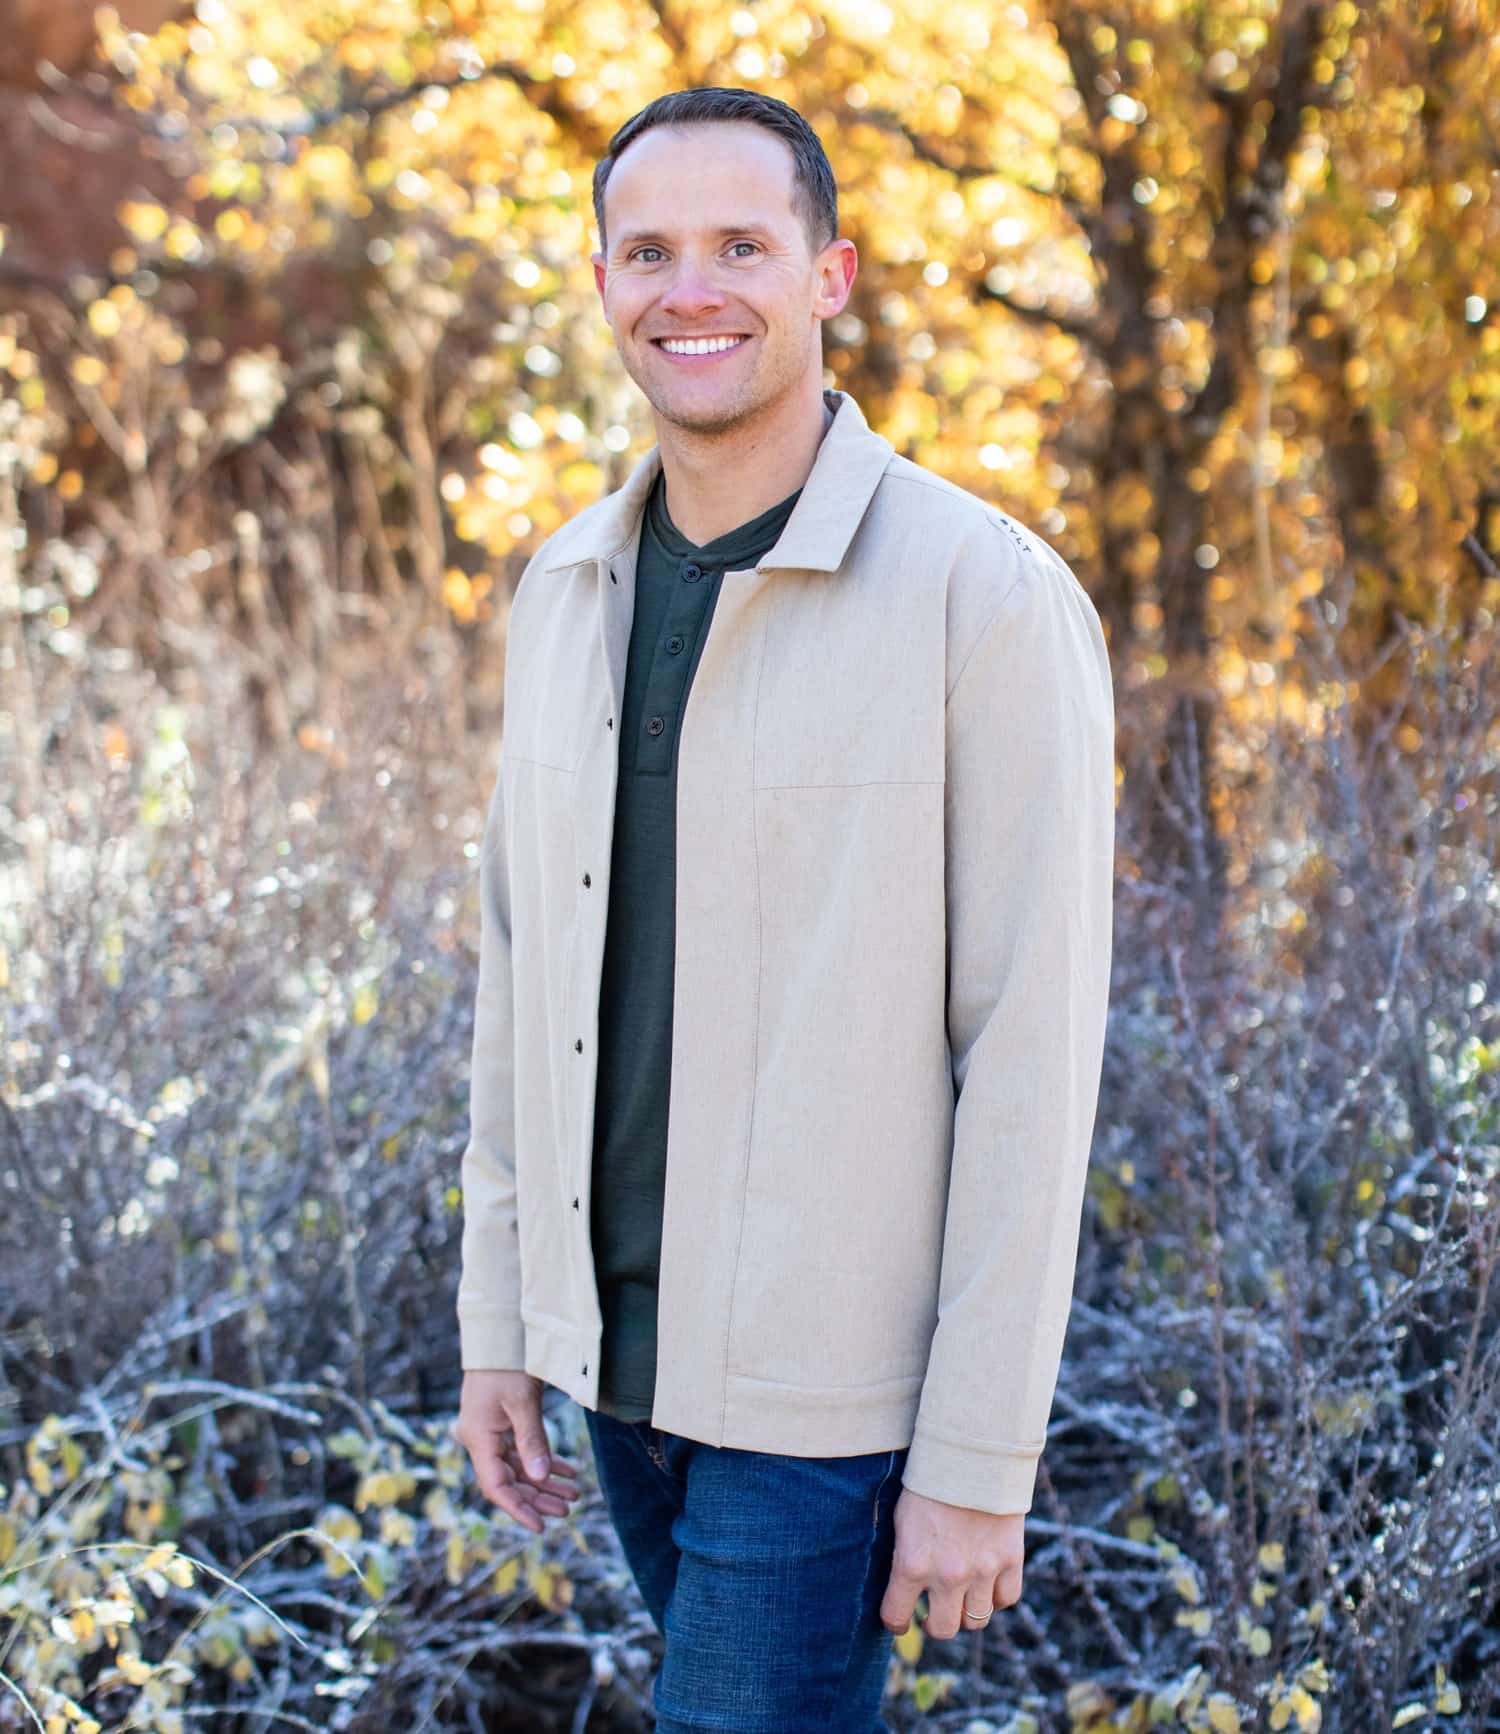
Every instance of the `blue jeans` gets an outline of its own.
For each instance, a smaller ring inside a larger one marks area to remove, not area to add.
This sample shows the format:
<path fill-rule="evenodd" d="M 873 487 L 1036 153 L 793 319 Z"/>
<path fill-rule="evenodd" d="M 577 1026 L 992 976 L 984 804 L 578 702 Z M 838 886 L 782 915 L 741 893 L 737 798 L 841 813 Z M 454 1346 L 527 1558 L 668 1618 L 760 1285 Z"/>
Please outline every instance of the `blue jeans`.
<path fill-rule="evenodd" d="M 879 1618 L 895 1548 L 893 1518 L 908 1447 L 844 1457 L 798 1457 L 710 1445 L 585 1408 L 600 1485 L 629 1567 L 666 1644 L 653 1692 L 657 1734 L 890 1734 L 880 1714 L 893 1638 Z"/>

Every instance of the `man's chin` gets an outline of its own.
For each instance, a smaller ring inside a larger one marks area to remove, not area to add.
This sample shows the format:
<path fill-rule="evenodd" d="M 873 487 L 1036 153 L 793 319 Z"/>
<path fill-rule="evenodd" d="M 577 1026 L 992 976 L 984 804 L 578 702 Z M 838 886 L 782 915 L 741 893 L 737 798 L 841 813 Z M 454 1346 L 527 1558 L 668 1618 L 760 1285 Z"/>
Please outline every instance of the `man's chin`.
<path fill-rule="evenodd" d="M 752 401 L 737 397 L 720 402 L 692 401 L 687 394 L 667 393 L 646 391 L 646 395 L 660 420 L 684 432 L 710 434 L 724 432 L 741 424 L 750 417 L 758 406 Z"/>

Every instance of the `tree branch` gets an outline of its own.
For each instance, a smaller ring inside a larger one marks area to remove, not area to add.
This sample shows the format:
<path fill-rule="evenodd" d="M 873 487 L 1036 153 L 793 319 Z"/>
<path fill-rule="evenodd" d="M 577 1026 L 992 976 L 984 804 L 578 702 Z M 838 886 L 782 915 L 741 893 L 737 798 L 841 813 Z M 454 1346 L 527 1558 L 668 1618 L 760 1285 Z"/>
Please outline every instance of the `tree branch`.
<path fill-rule="evenodd" d="M 1104 346 L 1104 334 L 1092 320 L 1081 319 L 1053 311 L 1044 306 L 1037 306 L 1017 301 L 1007 292 L 994 289 L 982 281 L 975 286 L 981 298 L 997 302 L 1028 323 L 1052 327 L 1065 333 L 1091 349 L 1098 350 Z"/>

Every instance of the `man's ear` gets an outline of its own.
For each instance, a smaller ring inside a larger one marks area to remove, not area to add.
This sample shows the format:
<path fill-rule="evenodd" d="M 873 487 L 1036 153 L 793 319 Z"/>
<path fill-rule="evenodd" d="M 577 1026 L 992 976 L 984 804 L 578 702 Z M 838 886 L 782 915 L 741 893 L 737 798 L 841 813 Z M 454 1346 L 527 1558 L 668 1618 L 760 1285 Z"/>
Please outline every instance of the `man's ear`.
<path fill-rule="evenodd" d="M 858 267 L 857 252 L 853 242 L 843 238 L 837 238 L 826 246 L 818 264 L 819 284 L 819 297 L 825 304 L 818 315 L 822 318 L 829 318 L 837 315 L 847 303 Z"/>

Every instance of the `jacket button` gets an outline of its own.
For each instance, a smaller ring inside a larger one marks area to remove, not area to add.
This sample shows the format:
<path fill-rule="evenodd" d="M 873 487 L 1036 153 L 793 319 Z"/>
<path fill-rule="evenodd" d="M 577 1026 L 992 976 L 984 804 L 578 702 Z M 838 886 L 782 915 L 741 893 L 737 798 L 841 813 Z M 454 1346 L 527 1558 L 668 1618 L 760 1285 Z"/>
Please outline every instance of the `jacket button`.
<path fill-rule="evenodd" d="M 652 716 L 647 723 L 647 732 L 653 736 L 658 736 L 664 731 L 665 721 L 661 716 Z"/>
<path fill-rule="evenodd" d="M 666 648 L 669 653 L 675 655 L 683 649 L 685 641 L 681 635 L 673 635 L 666 640 Z"/>
<path fill-rule="evenodd" d="M 611 715 L 607 720 L 607 727 L 612 729 L 613 725 L 613 718 Z"/>
<path fill-rule="evenodd" d="M 586 1375 L 588 1371 L 587 1363 L 584 1363 L 582 1367 L 582 1373 Z"/>
<path fill-rule="evenodd" d="M 698 564 L 690 562 L 682 567 L 682 577 L 689 582 L 696 582 L 702 575 L 702 569 Z"/>
<path fill-rule="evenodd" d="M 575 1051 L 579 1053 L 583 1052 L 583 1044 L 581 1038 L 575 1039 Z"/>
<path fill-rule="evenodd" d="M 582 885 L 587 888 L 591 886 L 591 875 L 586 871 L 582 876 Z"/>
<path fill-rule="evenodd" d="M 578 1210 L 580 1206 L 578 1197 L 575 1197 L 572 1201 L 572 1208 Z"/>

